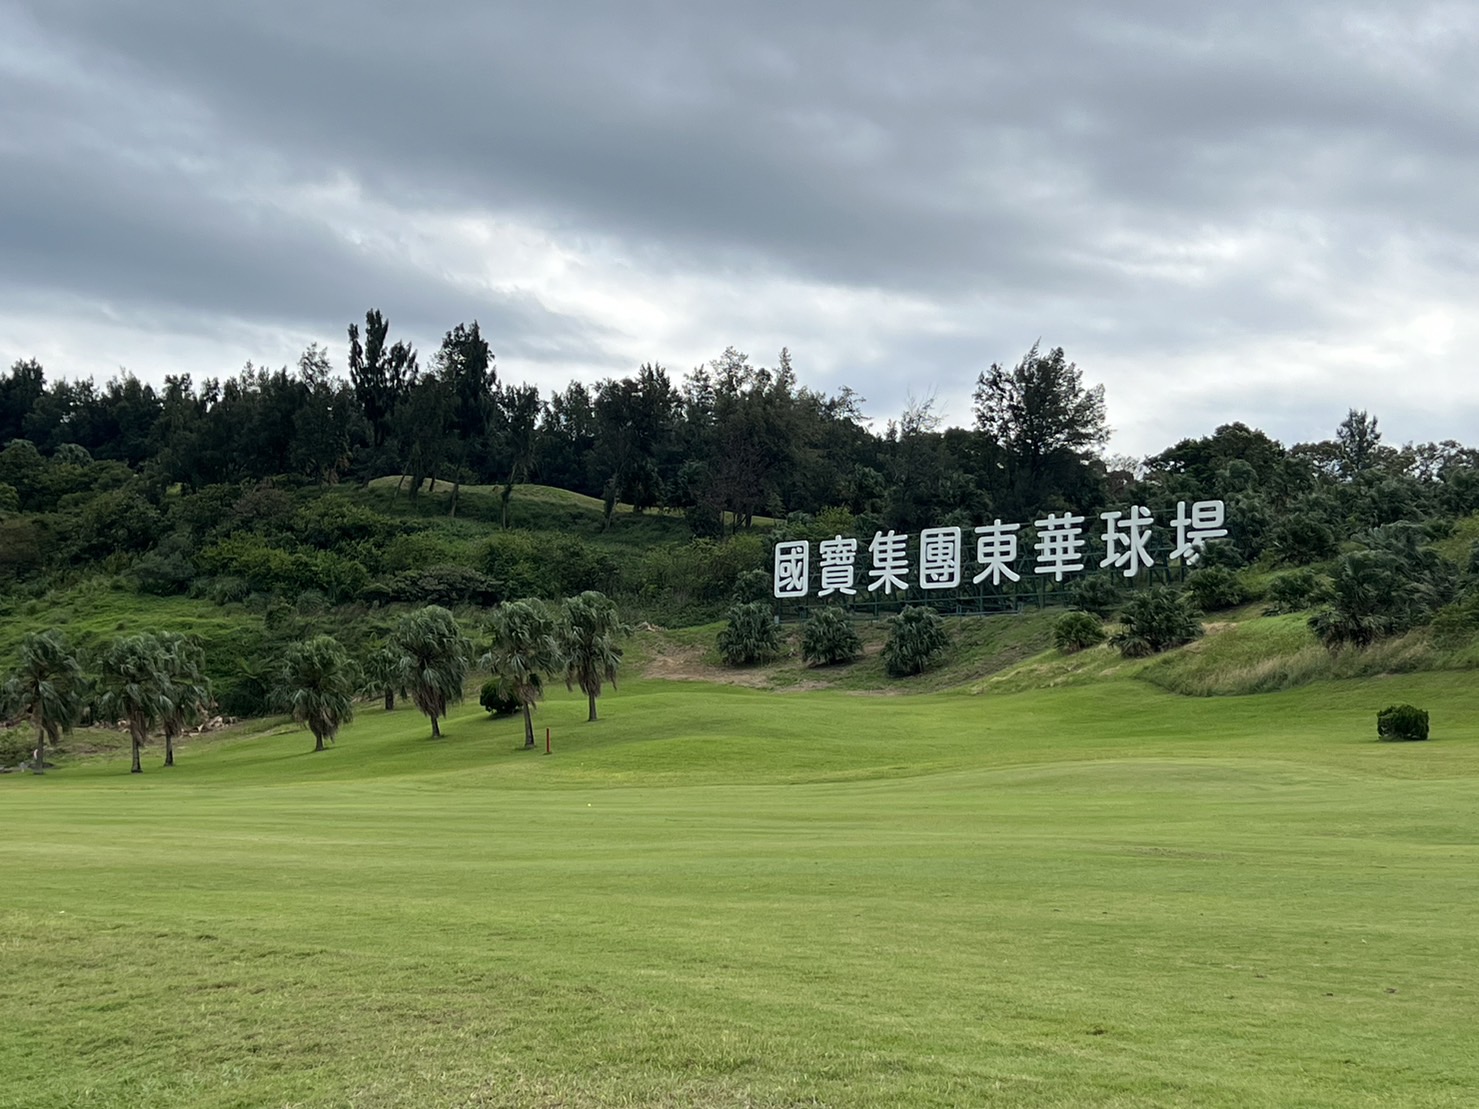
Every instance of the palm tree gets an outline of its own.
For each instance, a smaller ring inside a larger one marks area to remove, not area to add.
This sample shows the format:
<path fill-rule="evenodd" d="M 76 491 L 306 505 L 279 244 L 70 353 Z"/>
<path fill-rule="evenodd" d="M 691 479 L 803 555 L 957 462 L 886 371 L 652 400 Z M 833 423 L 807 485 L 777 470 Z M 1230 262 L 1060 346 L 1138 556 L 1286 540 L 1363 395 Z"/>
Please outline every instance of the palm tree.
<path fill-rule="evenodd" d="M 162 721 L 174 709 L 170 694 L 169 664 L 166 649 L 157 636 L 147 633 L 117 638 L 107 647 L 98 661 L 102 694 L 100 705 L 103 713 L 112 719 L 125 719 L 130 734 L 132 751 L 131 773 L 141 773 L 140 752 L 151 729 Z"/>
<path fill-rule="evenodd" d="M 391 645 L 406 659 L 406 680 L 410 695 L 420 711 L 431 719 L 433 739 L 441 736 L 438 719 L 446 714 L 448 705 L 462 700 L 472 647 L 449 610 L 433 605 L 403 616 L 391 636 Z"/>
<path fill-rule="evenodd" d="M 334 741 L 341 726 L 352 721 L 354 713 L 353 697 L 356 689 L 356 668 L 342 646 L 331 636 L 322 635 L 291 645 L 285 653 L 280 674 L 280 696 L 290 708 L 295 721 L 308 727 L 316 740 L 315 752 L 324 751 L 324 740 Z"/>
<path fill-rule="evenodd" d="M 388 712 L 394 709 L 397 694 L 407 696 L 407 657 L 393 645 L 385 644 L 373 651 L 364 662 L 362 669 L 363 684 L 360 691 L 365 695 L 383 698 L 384 709 Z"/>
<path fill-rule="evenodd" d="M 588 722 L 597 721 L 597 699 L 602 692 L 603 678 L 614 686 L 623 651 L 616 643 L 617 638 L 630 634 L 630 629 L 621 622 L 615 604 L 607 597 L 598 591 L 586 591 L 563 602 L 557 641 L 564 658 L 567 690 L 578 684 L 588 698 L 589 707 Z"/>
<path fill-rule="evenodd" d="M 175 633 L 164 633 L 159 637 L 166 654 L 170 707 L 161 720 L 165 743 L 165 767 L 174 766 L 174 742 L 189 723 L 202 717 L 209 711 L 212 693 L 210 679 L 204 675 L 204 653 L 198 642 Z"/>
<path fill-rule="evenodd" d="M 498 674 L 502 689 L 520 702 L 525 723 L 526 749 L 535 745 L 532 721 L 532 704 L 542 696 L 545 676 L 559 672 L 565 665 L 557 637 L 558 629 L 555 619 L 541 602 L 531 599 L 503 603 L 493 611 L 489 627 L 491 638 L 490 650 L 481 661 Z"/>
<path fill-rule="evenodd" d="M 60 631 L 51 629 L 44 632 L 27 634 L 21 643 L 19 663 L 0 688 L 0 708 L 29 717 L 37 731 L 37 744 L 33 768 L 35 774 L 44 774 L 47 743 L 56 744 L 61 734 L 70 731 L 80 715 L 84 697 L 85 681 L 79 661 Z"/>

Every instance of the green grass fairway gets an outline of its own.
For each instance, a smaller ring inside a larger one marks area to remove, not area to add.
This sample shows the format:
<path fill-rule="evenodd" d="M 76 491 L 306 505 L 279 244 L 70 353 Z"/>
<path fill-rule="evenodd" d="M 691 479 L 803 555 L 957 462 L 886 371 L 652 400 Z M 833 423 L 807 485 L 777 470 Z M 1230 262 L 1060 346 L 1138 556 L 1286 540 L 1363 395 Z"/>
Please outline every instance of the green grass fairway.
<path fill-rule="evenodd" d="M 518 752 L 520 725 L 461 708 L 438 744 L 413 710 L 369 711 L 323 755 L 297 730 L 187 745 L 170 773 L 151 749 L 141 778 L 115 760 L 0 781 L 8 849 L 0 882 L 0 1107 L 37 1107 L 938 1106 L 1471 1106 L 1479 1102 L 1479 729 L 1472 674 L 1442 673 L 1326 684 L 1243 698 L 1184 698 L 1128 680 L 1017 694 L 880 696 L 635 682 L 603 700 L 603 722 L 585 726 L 581 699 L 560 693 L 535 719 L 554 728 L 555 756 Z M 1431 709 L 1434 739 L 1424 745 L 1374 743 L 1374 711 L 1396 699 Z"/>

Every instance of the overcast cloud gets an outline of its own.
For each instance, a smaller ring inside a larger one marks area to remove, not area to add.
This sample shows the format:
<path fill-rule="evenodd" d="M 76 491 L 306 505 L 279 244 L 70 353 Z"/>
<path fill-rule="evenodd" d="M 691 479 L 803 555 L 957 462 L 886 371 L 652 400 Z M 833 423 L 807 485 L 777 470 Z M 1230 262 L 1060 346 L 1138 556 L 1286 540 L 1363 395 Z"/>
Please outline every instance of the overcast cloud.
<path fill-rule="evenodd" d="M 850 384 L 880 420 L 933 391 L 950 422 L 967 422 L 974 375 L 994 361 L 1013 362 L 1039 337 L 1106 386 L 1116 452 L 1143 454 L 1238 418 L 1289 441 L 1327 437 L 1349 406 L 1372 409 L 1392 440 L 1479 437 L 1479 379 L 1473 372 L 1479 280 L 1479 7 L 1463 4 L 1240 4 L 1222 11 L 1179 3 L 581 3 L 536 5 L 175 0 L 0 0 L 0 360 L 37 356 L 54 376 L 235 372 L 246 359 L 280 365 L 317 340 L 343 365 L 346 325 L 376 306 L 427 355 L 455 322 L 479 318 L 505 377 L 550 387 L 624 373 L 655 359 L 680 374 L 732 344 L 768 364 L 787 345 L 804 383 L 830 391 Z"/>

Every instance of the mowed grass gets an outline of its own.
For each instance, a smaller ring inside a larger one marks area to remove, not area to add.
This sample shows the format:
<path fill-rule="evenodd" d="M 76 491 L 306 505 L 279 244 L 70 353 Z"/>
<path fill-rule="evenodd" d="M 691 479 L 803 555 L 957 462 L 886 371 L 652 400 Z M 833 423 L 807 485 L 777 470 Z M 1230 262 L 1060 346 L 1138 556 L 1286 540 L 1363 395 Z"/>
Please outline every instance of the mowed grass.
<path fill-rule="evenodd" d="M 1256 697 L 1184 699 L 1131 680 L 1021 694 L 885 697 L 634 682 L 602 700 L 603 721 L 585 725 L 583 700 L 560 693 L 536 717 L 553 731 L 554 756 L 518 751 L 520 725 L 461 708 L 437 744 L 414 711 L 368 711 L 323 755 L 301 731 L 187 745 L 169 773 L 152 750 L 139 778 L 121 761 L 87 762 L 44 777 L 0 778 L 8 851 L 0 895 L 0 1106 L 716 1106 L 1473 1105 L 1479 1086 L 1474 1020 L 1479 1014 L 1479 733 L 1471 675 L 1448 673 L 1330 684 Z M 1374 743 L 1374 710 L 1407 699 L 1432 710 L 1434 738 L 1424 745 Z"/>

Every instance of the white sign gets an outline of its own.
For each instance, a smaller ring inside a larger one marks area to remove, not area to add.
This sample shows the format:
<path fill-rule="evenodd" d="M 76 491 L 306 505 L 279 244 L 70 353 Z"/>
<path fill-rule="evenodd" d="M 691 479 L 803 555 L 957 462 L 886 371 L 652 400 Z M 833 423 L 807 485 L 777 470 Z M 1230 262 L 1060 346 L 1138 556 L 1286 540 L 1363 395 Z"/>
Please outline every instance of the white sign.
<path fill-rule="evenodd" d="M 1148 508 L 1134 505 L 1127 511 L 1102 512 L 1104 556 L 1098 567 L 1118 569 L 1128 579 L 1155 565 L 1148 546 L 1154 521 Z M 1085 517 L 1066 512 L 1034 521 L 1036 530 L 1034 574 L 1051 576 L 1057 583 L 1085 569 Z M 921 530 L 917 544 L 919 571 L 915 584 L 922 590 L 954 589 L 961 585 L 965 574 L 963 533 L 960 527 L 940 527 Z M 989 579 L 994 587 L 1022 580 L 1014 565 L 1019 557 L 1018 533 L 1023 524 L 996 521 L 976 528 L 975 571 L 969 582 L 975 586 Z M 1178 502 L 1174 521 L 1175 543 L 1169 558 L 1194 567 L 1207 541 L 1227 537 L 1224 501 Z M 903 593 L 910 589 L 910 535 L 892 531 L 875 533 L 867 548 L 871 559 L 866 592 Z M 817 598 L 837 594 L 856 596 L 855 579 L 859 540 L 838 536 L 817 543 L 821 582 Z M 804 539 L 777 542 L 774 555 L 774 596 L 779 599 L 805 599 L 810 589 L 810 543 Z"/>

